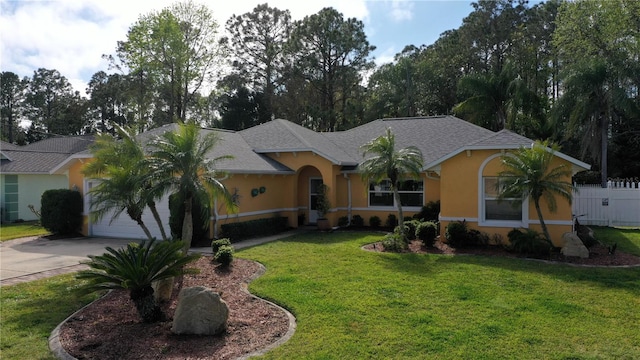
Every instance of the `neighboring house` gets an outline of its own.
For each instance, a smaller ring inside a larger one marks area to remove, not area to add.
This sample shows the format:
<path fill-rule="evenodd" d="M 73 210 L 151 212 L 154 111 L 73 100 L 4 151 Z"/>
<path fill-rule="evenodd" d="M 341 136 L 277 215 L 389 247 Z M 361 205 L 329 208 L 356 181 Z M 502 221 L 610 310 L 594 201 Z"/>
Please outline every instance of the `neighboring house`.
<path fill-rule="evenodd" d="M 307 223 L 315 223 L 318 217 L 314 207 L 317 186 L 323 183 L 329 186 L 328 196 L 332 207 L 328 217 L 334 227 L 340 217 L 359 215 L 367 222 L 371 216 L 378 216 L 384 221 L 389 214 L 397 214 L 389 183 L 364 184 L 356 166 L 363 160 L 360 146 L 385 133 L 386 128 L 392 128 L 399 149 L 411 145 L 418 147 L 423 153 L 425 166 L 420 179 L 407 181 L 402 184 L 400 191 L 406 216 L 414 214 L 430 201 L 441 200 L 441 233 L 450 221 L 466 220 L 470 227 L 492 235 L 499 234 L 504 237 L 512 228 L 531 227 L 539 231 L 539 223 L 532 204 L 527 201 L 515 210 L 508 201 L 499 203 L 495 200 L 495 183 L 500 167 L 500 157 L 507 152 L 532 144 L 532 140 L 505 130 L 496 133 L 451 116 L 438 116 L 377 120 L 347 131 L 328 133 L 318 133 L 285 120 L 279 119 L 237 132 L 207 129 L 219 133 L 221 141 L 210 156 L 233 155 L 234 159 L 221 161 L 217 168 L 227 174 L 223 182 L 231 193 L 238 199 L 239 209 L 236 214 L 227 214 L 219 202 L 215 201 L 212 222 L 216 234 L 220 224 L 278 215 L 289 217 L 289 225 L 296 228 L 298 216 L 304 214 Z M 94 224 L 86 220 L 83 231 L 89 235 L 129 237 L 143 238 L 142 232 L 125 214 L 110 226 L 108 219 Z M 564 232 L 571 231 L 572 217 L 570 203 L 558 198 L 558 211 L 552 215 L 544 208 L 545 219 L 554 242 L 559 243 Z M 70 186 L 74 185 L 84 192 L 96 184 L 98 180 L 84 179 L 81 174 L 82 161 L 91 155 L 85 152 L 73 156 L 57 170 L 69 172 Z M 589 165 L 558 152 L 554 163 L 566 163 L 575 172 L 588 169 Z M 168 125 L 141 135 L 147 139 L 162 132 L 174 129 L 176 125 Z M 159 204 L 163 217 L 169 219 L 165 201 Z M 145 223 L 151 228 L 156 227 L 152 218 L 146 214 Z M 152 233 L 159 237 L 158 229 L 152 229 Z"/>
<path fill-rule="evenodd" d="M 62 163 L 72 154 L 86 149 L 93 140 L 93 136 L 78 136 L 76 137 L 59 137 L 47 139 L 24 146 L 18 146 L 4 142 L 0 142 L 0 205 L 2 209 L 1 222 L 12 222 L 18 220 L 36 220 L 37 216 L 29 209 L 29 205 L 33 205 L 38 212 L 40 208 L 41 197 L 44 191 L 51 189 L 69 188 L 69 179 L 65 172 L 54 174 L 53 170 Z"/>

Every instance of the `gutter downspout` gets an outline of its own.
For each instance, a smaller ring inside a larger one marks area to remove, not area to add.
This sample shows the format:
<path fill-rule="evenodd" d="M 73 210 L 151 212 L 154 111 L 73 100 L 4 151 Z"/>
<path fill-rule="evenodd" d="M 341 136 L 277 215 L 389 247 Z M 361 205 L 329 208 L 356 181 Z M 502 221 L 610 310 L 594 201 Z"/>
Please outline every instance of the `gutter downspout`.
<path fill-rule="evenodd" d="M 347 173 L 343 173 L 344 178 L 347 180 L 348 186 L 348 206 L 347 210 L 348 222 L 348 226 L 352 225 L 351 224 L 352 214 L 352 201 L 351 184 L 351 180 Z"/>

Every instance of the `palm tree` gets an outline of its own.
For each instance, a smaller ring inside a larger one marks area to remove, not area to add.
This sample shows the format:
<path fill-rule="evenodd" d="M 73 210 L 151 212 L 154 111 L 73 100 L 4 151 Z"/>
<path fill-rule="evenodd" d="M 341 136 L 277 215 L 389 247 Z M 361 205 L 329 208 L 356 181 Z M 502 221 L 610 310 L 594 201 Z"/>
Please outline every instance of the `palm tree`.
<path fill-rule="evenodd" d="M 229 210 L 235 210 L 231 195 L 220 181 L 214 166 L 217 161 L 230 158 L 232 156 L 210 157 L 212 151 L 219 140 L 218 136 L 213 132 L 205 135 L 200 135 L 200 127 L 194 123 L 179 123 L 176 131 L 166 132 L 149 143 L 152 152 L 147 160 L 147 164 L 151 169 L 151 175 L 156 191 L 163 193 L 172 190 L 180 192 L 184 195 L 185 203 L 185 214 L 183 222 L 181 239 L 185 244 L 185 250 L 190 247 L 193 234 L 193 224 L 192 205 L 195 197 L 205 210 L 211 209 L 211 197 L 222 196 Z"/>
<path fill-rule="evenodd" d="M 605 187 L 608 179 L 607 159 L 609 135 L 609 128 L 616 114 L 624 114 L 630 111 L 633 105 L 626 92 L 619 84 L 615 70 L 602 61 L 598 60 L 579 66 L 566 77 L 565 86 L 566 90 L 561 99 L 557 111 L 557 115 L 569 118 L 569 135 L 581 134 L 582 153 L 581 157 L 585 157 L 588 151 L 592 154 L 593 160 L 600 163 L 601 179 L 602 186 Z"/>
<path fill-rule="evenodd" d="M 373 156 L 368 158 L 361 163 L 359 167 L 363 181 L 367 184 L 371 181 L 378 183 L 385 179 L 389 179 L 398 211 L 398 218 L 401 224 L 404 218 L 398 188 L 400 181 L 406 178 L 419 178 L 423 165 L 423 157 L 421 151 L 413 145 L 396 151 L 395 146 L 395 137 L 390 128 L 387 128 L 386 134 L 372 140 L 361 147 L 364 158 L 368 154 L 373 154 Z M 404 235 L 404 229 L 401 225 L 400 230 Z"/>
<path fill-rule="evenodd" d="M 516 124 L 517 120 L 525 120 L 525 122 L 538 121 L 542 118 L 542 102 L 535 92 L 529 89 L 526 84 L 516 73 L 512 65 L 508 64 L 497 74 L 474 74 L 466 76 L 460 79 L 458 88 L 465 99 L 456 105 L 453 110 L 458 115 L 463 117 L 473 123 L 495 131 L 507 128 L 512 129 Z"/>
<path fill-rule="evenodd" d="M 543 196 L 550 212 L 555 212 L 557 208 L 555 195 L 559 195 L 571 202 L 574 185 L 564 179 L 570 179 L 572 174 L 566 164 L 559 165 L 551 168 L 551 163 L 554 156 L 554 152 L 558 150 L 558 146 L 554 144 L 550 145 L 547 141 L 543 142 L 536 141 L 530 149 L 522 147 L 513 154 L 506 154 L 501 159 L 504 170 L 499 173 L 500 185 L 498 196 L 499 201 L 508 198 L 520 198 L 519 205 L 525 198 L 530 197 L 533 201 L 545 237 L 548 241 L 552 241 L 544 221 L 540 206 L 540 200 Z"/>
<path fill-rule="evenodd" d="M 144 151 L 141 145 L 137 140 L 134 130 L 114 125 L 120 139 L 116 139 L 108 134 L 101 134 L 90 148 L 95 160 L 87 164 L 83 169 L 83 174 L 90 177 L 103 177 L 101 184 L 91 190 L 92 196 L 92 208 L 96 209 L 93 219 L 99 219 L 111 210 L 115 210 L 110 221 L 114 220 L 126 209 L 131 218 L 141 226 L 148 237 L 152 238 L 141 217 L 145 206 L 149 207 L 160 230 L 163 240 L 167 239 L 165 231 L 155 203 L 162 195 L 149 183 L 149 179 L 146 175 L 150 169 L 145 168 Z"/>
<path fill-rule="evenodd" d="M 185 268 L 185 265 L 198 259 L 199 254 L 187 254 L 180 251 L 184 245 L 179 241 L 168 241 L 156 242 L 150 239 L 149 243 L 145 241 L 139 244 L 134 243 L 128 244 L 126 248 L 115 250 L 110 247 L 106 248 L 107 252 L 102 255 L 89 255 L 90 260 L 82 262 L 91 268 L 77 273 L 77 278 L 89 281 L 82 285 L 82 289 L 90 292 L 111 289 L 128 289 L 131 299 L 134 303 L 139 314 L 144 322 L 154 322 L 166 318 L 153 297 L 154 292 L 151 283 L 188 273 L 197 273 L 196 269 Z"/>

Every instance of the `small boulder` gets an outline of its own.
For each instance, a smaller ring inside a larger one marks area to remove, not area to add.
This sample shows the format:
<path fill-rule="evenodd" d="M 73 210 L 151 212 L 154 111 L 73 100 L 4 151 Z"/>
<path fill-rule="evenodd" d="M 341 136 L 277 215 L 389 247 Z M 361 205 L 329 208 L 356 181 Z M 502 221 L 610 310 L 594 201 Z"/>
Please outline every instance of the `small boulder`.
<path fill-rule="evenodd" d="M 568 256 L 584 258 L 589 258 L 589 251 L 577 235 L 577 234 L 570 232 L 563 234 L 564 245 L 561 250 L 561 252 L 564 256 Z"/>
<path fill-rule="evenodd" d="M 225 301 L 221 299 L 220 295 L 210 288 L 199 286 L 197 287 L 190 287 L 182 289 L 179 294 L 177 307 L 174 316 L 173 324 L 171 329 L 173 333 L 178 334 L 215 335 L 223 332 L 226 328 L 229 312 L 228 306 Z"/>

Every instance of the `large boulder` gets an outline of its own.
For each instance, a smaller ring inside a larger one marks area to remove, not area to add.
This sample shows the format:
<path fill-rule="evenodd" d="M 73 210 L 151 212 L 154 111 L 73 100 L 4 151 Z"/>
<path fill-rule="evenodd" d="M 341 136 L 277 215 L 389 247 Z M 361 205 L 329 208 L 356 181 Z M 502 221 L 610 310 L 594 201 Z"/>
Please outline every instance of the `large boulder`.
<path fill-rule="evenodd" d="M 174 316 L 173 324 L 171 329 L 173 333 L 178 334 L 215 335 L 223 332 L 226 328 L 229 312 L 227 304 L 221 299 L 220 295 L 210 288 L 200 286 L 198 287 L 190 287 L 182 289 L 179 294 L 177 307 Z"/>
<path fill-rule="evenodd" d="M 577 257 L 584 258 L 589 258 L 589 251 L 578 236 L 577 234 L 570 232 L 563 234 L 564 244 L 560 252 L 565 256 Z"/>

